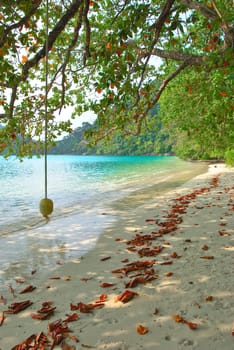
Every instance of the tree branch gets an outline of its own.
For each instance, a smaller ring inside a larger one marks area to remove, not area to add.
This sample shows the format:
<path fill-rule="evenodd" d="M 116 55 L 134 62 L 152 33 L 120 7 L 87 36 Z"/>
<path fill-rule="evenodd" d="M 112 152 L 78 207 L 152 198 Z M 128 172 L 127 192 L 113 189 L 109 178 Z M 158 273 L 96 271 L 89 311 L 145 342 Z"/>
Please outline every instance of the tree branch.
<path fill-rule="evenodd" d="M 181 3 L 190 9 L 191 9 L 195 10 L 199 12 L 205 17 L 213 21 L 213 20 L 217 19 L 217 15 L 212 9 L 205 5 L 197 1 L 189 0 L 180 0 Z"/>
<path fill-rule="evenodd" d="M 172 59 L 178 61 L 189 61 L 190 65 L 194 65 L 198 66 L 202 64 L 203 64 L 206 59 L 206 56 L 195 55 L 187 54 L 185 53 L 172 50 L 163 50 L 156 48 L 154 48 L 150 54 L 161 58 L 170 59 Z M 141 50 L 141 52 L 142 58 L 147 57 L 149 53 L 145 50 Z"/>
<path fill-rule="evenodd" d="M 49 33 L 48 38 L 48 49 L 49 51 L 52 47 L 57 38 L 64 29 L 67 24 L 69 20 L 73 18 L 75 14 L 83 3 L 83 1 L 81 0 L 75 0 L 68 10 L 67 11 L 54 27 L 52 31 Z M 29 72 L 29 70 L 33 67 L 37 65 L 41 58 L 45 57 L 46 51 L 46 47 L 45 49 L 46 44 L 44 44 L 41 50 L 31 59 L 27 61 L 23 67 L 22 72 L 22 74 L 20 78 L 21 81 L 25 81 L 27 79 Z"/>
<path fill-rule="evenodd" d="M 34 14 L 36 12 L 42 1 L 43 0 L 37 0 L 33 1 L 33 6 L 31 9 L 20 21 L 9 26 L 5 29 L 2 36 L 0 40 L 0 47 L 2 47 L 7 39 L 8 34 L 13 30 L 19 28 L 23 27 Z"/>

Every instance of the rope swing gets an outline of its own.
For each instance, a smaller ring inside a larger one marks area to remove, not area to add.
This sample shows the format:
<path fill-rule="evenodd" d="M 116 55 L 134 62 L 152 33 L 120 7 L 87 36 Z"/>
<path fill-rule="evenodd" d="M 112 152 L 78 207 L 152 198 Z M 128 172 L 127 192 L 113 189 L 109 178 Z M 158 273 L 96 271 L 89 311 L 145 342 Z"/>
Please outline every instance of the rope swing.
<path fill-rule="evenodd" d="M 45 191 L 45 198 L 41 199 L 39 207 L 40 207 L 40 211 L 43 216 L 48 219 L 48 217 L 53 211 L 53 201 L 47 197 L 48 187 L 48 180 L 47 182 L 48 176 L 47 166 L 48 142 L 48 33 L 49 23 L 48 4 L 48 0 L 46 0 L 46 32 L 45 53 L 45 119 L 44 150 L 44 177 L 45 181 L 44 185 Z"/>

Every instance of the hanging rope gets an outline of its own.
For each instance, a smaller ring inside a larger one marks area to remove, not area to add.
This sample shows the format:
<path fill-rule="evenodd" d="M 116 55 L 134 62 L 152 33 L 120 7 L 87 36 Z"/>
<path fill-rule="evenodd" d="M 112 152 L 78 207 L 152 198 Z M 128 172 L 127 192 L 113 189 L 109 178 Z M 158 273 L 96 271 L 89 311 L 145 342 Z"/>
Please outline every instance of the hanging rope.
<path fill-rule="evenodd" d="M 48 173 L 47 168 L 48 158 L 47 160 L 48 149 L 47 145 L 48 141 L 48 33 L 49 23 L 48 4 L 48 0 L 46 0 L 46 34 L 45 53 L 45 132 L 44 139 L 45 137 L 44 143 L 45 141 L 44 148 L 44 157 L 45 165 L 44 163 L 45 171 L 45 198 L 47 198 L 48 192 L 47 187 L 48 189 Z"/>
<path fill-rule="evenodd" d="M 43 198 L 40 202 L 40 211 L 43 216 L 47 219 L 48 219 L 48 215 L 50 215 L 53 211 L 53 202 L 52 200 L 48 198 L 48 189 L 47 191 L 48 185 L 48 161 L 47 157 L 48 153 L 48 72 L 49 74 L 48 67 L 48 51 L 49 44 L 48 46 L 49 28 L 49 5 L 48 0 L 46 0 L 46 30 L 45 51 L 45 123 L 44 144 L 44 178 L 45 182 L 44 184 L 45 194 L 45 198 Z"/>

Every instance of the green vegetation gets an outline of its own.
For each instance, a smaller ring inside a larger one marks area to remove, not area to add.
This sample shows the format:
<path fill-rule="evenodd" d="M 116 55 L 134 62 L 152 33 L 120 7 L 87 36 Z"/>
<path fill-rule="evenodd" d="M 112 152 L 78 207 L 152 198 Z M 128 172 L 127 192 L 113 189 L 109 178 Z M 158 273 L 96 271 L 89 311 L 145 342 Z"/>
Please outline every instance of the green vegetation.
<path fill-rule="evenodd" d="M 100 140 L 97 144 L 93 145 L 88 143 L 85 137 L 86 132 L 94 129 L 96 126 L 88 123 L 83 123 L 81 127 L 76 128 L 72 133 L 65 137 L 60 141 L 58 141 L 55 147 L 50 150 L 51 154 L 101 154 L 129 155 L 160 154 L 170 153 L 172 148 L 171 144 L 168 141 L 167 135 L 163 134 L 160 129 L 160 124 L 155 125 L 156 123 L 156 117 L 154 124 L 144 130 L 145 128 L 139 136 L 131 135 L 123 137 L 119 131 L 115 132 L 109 139 Z"/>
<path fill-rule="evenodd" d="M 47 1 L 14 1 L 2 0 L 0 12 L 0 123 L 5 126 L 0 131 L 0 151 L 6 156 L 14 153 L 21 157 L 44 153 L 45 125 L 48 126 L 47 138 L 49 147 L 54 145 L 57 138 L 64 132 L 72 133 L 72 118 L 78 118 L 84 111 L 93 111 L 97 117 L 94 128 L 86 130 L 86 135 L 93 144 L 98 144 L 98 152 L 148 153 L 166 150 L 172 144 L 172 150 L 182 157 L 207 159 L 211 158 L 226 159 L 229 163 L 234 141 L 234 106 L 233 102 L 234 92 L 234 8 L 232 0 L 97 0 L 48 0 L 48 17 L 46 7 Z M 157 122 L 151 111 L 160 107 Z M 65 121 L 59 121 L 58 113 L 68 116 Z M 86 144 L 84 140 L 78 147 L 86 149 Z M 45 28 L 48 18 L 48 36 Z M 108 137 L 111 142 L 107 145 Z"/>

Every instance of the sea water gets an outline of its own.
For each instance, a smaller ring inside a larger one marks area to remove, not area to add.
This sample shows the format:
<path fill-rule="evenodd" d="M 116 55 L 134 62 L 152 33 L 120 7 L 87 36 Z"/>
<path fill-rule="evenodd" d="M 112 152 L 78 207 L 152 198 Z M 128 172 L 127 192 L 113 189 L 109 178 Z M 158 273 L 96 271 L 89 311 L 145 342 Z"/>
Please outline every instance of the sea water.
<path fill-rule="evenodd" d="M 30 276 L 32 270 L 43 272 L 55 267 L 57 261 L 66 262 L 80 257 L 95 245 L 97 238 L 107 225 L 111 224 L 115 220 L 121 218 L 121 214 L 140 206 L 147 200 L 153 199 L 158 194 L 164 193 L 182 184 L 193 177 L 206 171 L 208 165 L 201 163 L 185 162 L 176 157 L 152 156 L 86 156 L 62 155 L 56 156 L 48 155 L 48 197 L 54 201 L 54 209 L 48 224 L 39 211 L 39 202 L 45 195 L 45 180 L 44 159 L 33 158 L 20 162 L 14 156 L 6 160 L 0 157 L 0 265 L 0 294 L 6 290 L 8 284 L 14 284 L 15 277 L 25 277 Z"/>
<path fill-rule="evenodd" d="M 55 209 L 53 216 L 60 216 L 78 211 L 83 212 L 91 207 L 116 200 L 140 189 L 163 182 L 169 182 L 173 175 L 183 180 L 184 176 L 192 177 L 204 169 L 204 165 L 183 161 L 175 157 L 153 156 L 80 156 L 68 155 L 54 156 L 50 155 L 47 163 L 48 171 L 47 180 L 48 186 L 48 197 L 53 200 Z M 27 227 L 40 224 L 42 220 L 38 209 L 40 200 L 45 197 L 45 181 L 44 158 L 27 159 L 21 162 L 13 156 L 6 160 L 0 156 L 0 236 Z"/>

